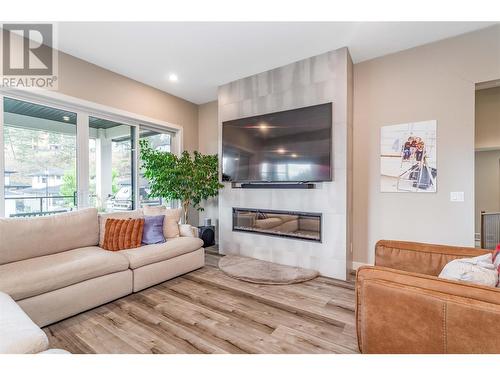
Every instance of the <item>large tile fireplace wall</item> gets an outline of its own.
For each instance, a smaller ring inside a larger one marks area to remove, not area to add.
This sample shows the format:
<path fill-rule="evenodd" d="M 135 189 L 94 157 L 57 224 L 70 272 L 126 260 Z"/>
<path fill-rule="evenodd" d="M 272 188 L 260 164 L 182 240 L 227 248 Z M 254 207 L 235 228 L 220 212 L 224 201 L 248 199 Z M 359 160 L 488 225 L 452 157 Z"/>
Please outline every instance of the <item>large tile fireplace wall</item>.
<path fill-rule="evenodd" d="M 236 81 L 219 87 L 218 98 L 219 122 L 219 155 L 222 155 L 222 122 L 245 117 L 327 103 L 333 103 L 332 145 L 333 181 L 317 183 L 315 189 L 253 189 L 235 188 L 227 182 L 219 197 L 219 251 L 224 254 L 237 254 L 287 265 L 303 267 L 318 270 L 322 275 L 345 280 L 351 265 L 350 239 L 352 168 L 351 158 L 352 122 L 352 62 L 346 47 Z M 282 236 L 251 233 L 244 230 L 233 230 L 233 208 L 294 212 L 321 214 L 321 241 L 310 241 Z"/>

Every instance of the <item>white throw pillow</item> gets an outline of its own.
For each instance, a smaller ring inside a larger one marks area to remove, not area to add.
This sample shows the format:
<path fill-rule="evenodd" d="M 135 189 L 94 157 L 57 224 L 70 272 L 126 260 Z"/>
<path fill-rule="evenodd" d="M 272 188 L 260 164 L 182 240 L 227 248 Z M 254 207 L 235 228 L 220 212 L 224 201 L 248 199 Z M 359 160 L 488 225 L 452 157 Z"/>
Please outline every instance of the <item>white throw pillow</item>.
<path fill-rule="evenodd" d="M 188 224 L 180 224 L 179 226 L 180 236 L 183 237 L 195 237 L 199 236 L 197 234 L 198 229 Z"/>
<path fill-rule="evenodd" d="M 165 215 L 164 224 L 163 229 L 165 238 L 175 238 L 180 236 L 179 228 L 179 223 L 182 211 L 180 208 L 176 209 L 169 209 L 163 206 L 144 206 L 143 211 L 145 216 L 150 216 Z"/>
<path fill-rule="evenodd" d="M 477 257 L 471 258 L 456 259 L 446 264 L 438 277 L 445 279 L 459 281 L 463 281 L 491 287 L 496 287 L 498 283 L 499 277 L 498 270 L 492 260 L 492 254 L 488 253 Z"/>

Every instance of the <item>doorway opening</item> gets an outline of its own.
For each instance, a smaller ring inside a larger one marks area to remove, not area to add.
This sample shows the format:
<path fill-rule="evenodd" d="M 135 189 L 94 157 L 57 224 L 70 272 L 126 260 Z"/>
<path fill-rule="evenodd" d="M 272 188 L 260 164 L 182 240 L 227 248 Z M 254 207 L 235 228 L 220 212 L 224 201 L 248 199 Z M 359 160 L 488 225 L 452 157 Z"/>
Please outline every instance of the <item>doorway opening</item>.
<path fill-rule="evenodd" d="M 475 245 L 482 248 L 493 249 L 500 243 L 500 80 L 476 85 L 475 100 Z"/>

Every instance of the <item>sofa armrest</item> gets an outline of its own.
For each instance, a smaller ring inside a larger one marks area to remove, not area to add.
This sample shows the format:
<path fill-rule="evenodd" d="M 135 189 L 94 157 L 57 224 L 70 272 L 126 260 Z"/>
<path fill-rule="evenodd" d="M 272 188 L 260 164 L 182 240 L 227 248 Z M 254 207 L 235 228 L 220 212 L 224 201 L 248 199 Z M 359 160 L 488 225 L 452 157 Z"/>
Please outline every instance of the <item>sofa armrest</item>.
<path fill-rule="evenodd" d="M 180 236 L 183 237 L 198 237 L 198 228 L 190 225 L 188 224 L 179 224 L 179 228 Z"/>
<path fill-rule="evenodd" d="M 499 353 L 498 338 L 491 329 L 500 318 L 500 293 L 499 289 L 440 279 L 432 276 L 417 274 L 381 267 L 360 267 L 356 277 L 356 325 L 359 349 L 364 353 Z"/>
<path fill-rule="evenodd" d="M 478 256 L 490 252 L 489 250 L 480 249 L 469 247 L 463 247 L 439 245 L 411 242 L 382 240 L 376 243 L 375 254 L 375 265 L 385 267 L 406 271 L 436 276 L 438 275 L 446 264 L 455 259 Z"/>
<path fill-rule="evenodd" d="M 47 350 L 49 345 L 48 339 L 46 335 L 29 317 L 10 296 L 0 291 L 0 354 L 32 354 L 41 352 Z"/>

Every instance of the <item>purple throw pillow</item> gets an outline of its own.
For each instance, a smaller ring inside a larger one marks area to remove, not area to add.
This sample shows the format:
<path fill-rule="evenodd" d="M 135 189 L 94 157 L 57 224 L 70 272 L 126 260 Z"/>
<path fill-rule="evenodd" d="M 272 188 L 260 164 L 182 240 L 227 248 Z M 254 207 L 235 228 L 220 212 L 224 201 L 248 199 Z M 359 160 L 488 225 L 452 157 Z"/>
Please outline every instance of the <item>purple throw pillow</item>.
<path fill-rule="evenodd" d="M 166 242 L 163 232 L 163 224 L 165 216 L 163 215 L 159 215 L 157 216 L 144 216 L 144 223 L 142 240 L 142 244 L 148 245 L 151 244 L 157 244 Z"/>

